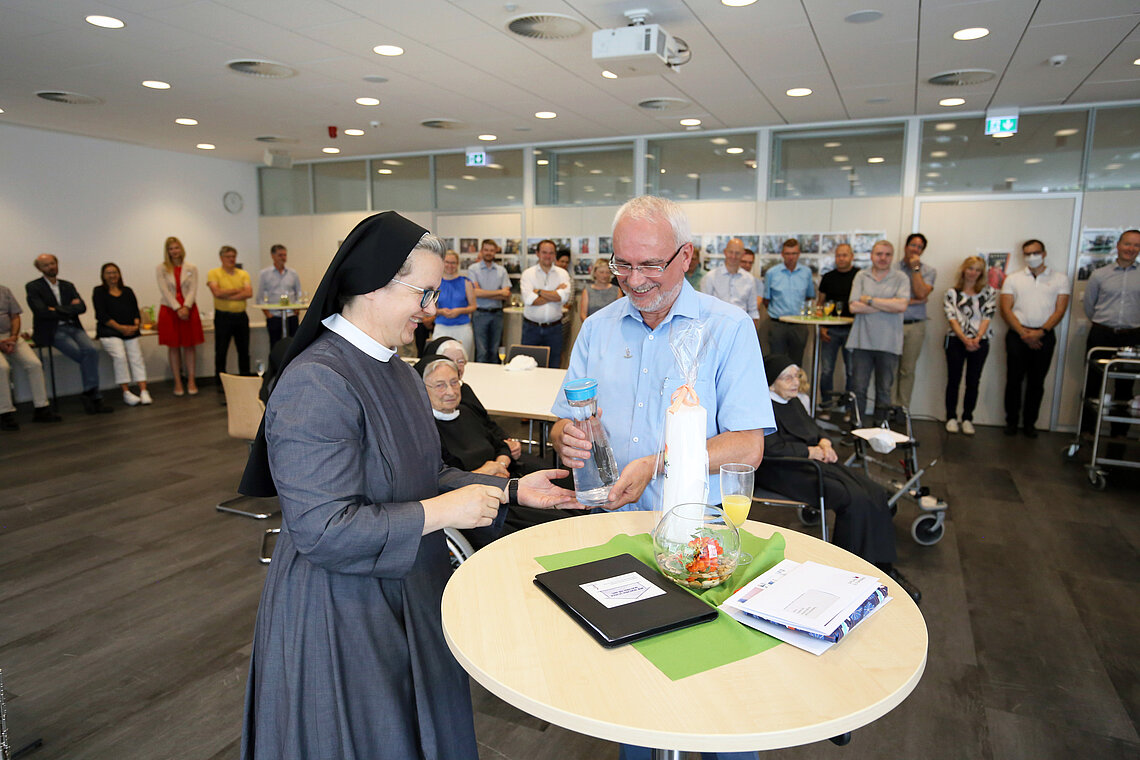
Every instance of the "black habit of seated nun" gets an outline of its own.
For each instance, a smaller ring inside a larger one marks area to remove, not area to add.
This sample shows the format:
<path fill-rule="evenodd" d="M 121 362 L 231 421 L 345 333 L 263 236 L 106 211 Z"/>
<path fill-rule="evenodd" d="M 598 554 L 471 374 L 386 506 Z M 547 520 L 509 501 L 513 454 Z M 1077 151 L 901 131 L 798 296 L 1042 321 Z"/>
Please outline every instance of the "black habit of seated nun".
<path fill-rule="evenodd" d="M 278 370 L 278 377 L 292 360 L 327 330 L 321 321 L 341 310 L 340 297 L 360 295 L 379 289 L 390 282 L 427 230 L 393 211 L 386 211 L 372 216 L 359 223 L 342 243 L 321 281 L 311 301 L 310 306 Z M 270 469 L 263 421 L 251 449 L 247 465 L 238 490 L 243 496 L 270 497 L 278 494 Z"/>

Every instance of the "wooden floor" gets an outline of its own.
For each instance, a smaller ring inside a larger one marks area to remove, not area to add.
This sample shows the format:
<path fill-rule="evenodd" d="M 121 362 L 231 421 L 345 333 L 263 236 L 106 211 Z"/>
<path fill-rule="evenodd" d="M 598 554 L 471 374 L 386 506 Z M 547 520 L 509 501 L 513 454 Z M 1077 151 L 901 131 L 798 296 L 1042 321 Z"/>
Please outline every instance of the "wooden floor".
<path fill-rule="evenodd" d="M 252 625 L 265 571 L 255 560 L 262 522 L 215 513 L 214 503 L 231 495 L 244 463 L 246 446 L 225 434 L 225 411 L 211 388 L 195 398 L 175 398 L 160 384 L 152 408 L 122 408 L 110 417 L 86 417 L 74 399 L 63 401 L 64 423 L 0 434 L 0 659 L 8 694 L 8 721 L 13 749 L 42 736 L 43 746 L 28 757 L 130 760 L 236 758 Z M 821 743 L 768 754 L 780 758 L 1135 758 L 1140 756 L 1140 526 L 1137 478 L 1113 472 L 1107 493 L 1088 489 L 1082 467 L 1062 461 L 1059 453 L 1069 436 L 1004 437 L 999 429 L 982 428 L 974 439 L 947 435 L 934 423 L 918 423 L 924 460 L 940 459 L 924 482 L 951 503 L 947 535 L 936 547 L 917 547 L 907 533 L 916 509 L 905 501 L 897 518 L 901 567 L 924 592 L 922 607 L 930 632 L 929 664 L 919 687 L 898 709 L 856 733 L 849 747 Z M 616 758 L 617 747 L 530 718 L 473 686 L 481 758 L 492 760 Z M 792 512 L 771 511 L 762 518 L 790 526 L 796 524 Z M 795 684 L 770 684 L 772 699 Z M 723 695 L 722 709 L 731 709 L 733 695 Z"/>

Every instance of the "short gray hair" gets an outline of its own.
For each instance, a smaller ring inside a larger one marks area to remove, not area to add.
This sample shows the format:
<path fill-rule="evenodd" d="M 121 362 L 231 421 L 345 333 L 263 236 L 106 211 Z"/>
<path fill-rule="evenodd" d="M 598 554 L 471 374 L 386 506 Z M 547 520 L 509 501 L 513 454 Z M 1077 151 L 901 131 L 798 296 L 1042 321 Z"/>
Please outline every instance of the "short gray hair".
<path fill-rule="evenodd" d="M 643 195 L 630 200 L 621 206 L 615 215 L 613 225 L 615 229 L 623 219 L 655 221 L 667 220 L 672 230 L 675 245 L 679 247 L 692 241 L 690 225 L 686 215 L 679 205 L 671 200 L 655 196 Z"/>
<path fill-rule="evenodd" d="M 458 376 L 458 366 L 454 361 L 445 357 L 441 357 L 430 362 L 424 369 L 422 376 L 424 382 L 427 383 L 429 377 L 442 365 L 452 368 Z"/>
<path fill-rule="evenodd" d="M 402 264 L 395 276 L 397 278 L 403 277 L 410 273 L 413 264 L 414 254 L 418 251 L 422 251 L 433 254 L 439 258 L 443 257 L 445 249 L 442 240 L 434 234 L 429 233 L 425 233 L 420 239 Z"/>

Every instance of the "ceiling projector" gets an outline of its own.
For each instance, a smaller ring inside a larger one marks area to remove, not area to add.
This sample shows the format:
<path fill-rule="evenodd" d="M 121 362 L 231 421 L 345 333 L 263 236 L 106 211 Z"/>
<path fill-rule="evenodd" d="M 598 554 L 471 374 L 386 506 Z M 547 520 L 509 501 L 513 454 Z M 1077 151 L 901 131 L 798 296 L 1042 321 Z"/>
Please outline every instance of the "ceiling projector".
<path fill-rule="evenodd" d="M 592 38 L 592 58 L 599 66 L 621 77 L 655 75 L 682 63 L 682 44 L 657 24 L 638 24 L 618 28 L 595 31 Z"/>

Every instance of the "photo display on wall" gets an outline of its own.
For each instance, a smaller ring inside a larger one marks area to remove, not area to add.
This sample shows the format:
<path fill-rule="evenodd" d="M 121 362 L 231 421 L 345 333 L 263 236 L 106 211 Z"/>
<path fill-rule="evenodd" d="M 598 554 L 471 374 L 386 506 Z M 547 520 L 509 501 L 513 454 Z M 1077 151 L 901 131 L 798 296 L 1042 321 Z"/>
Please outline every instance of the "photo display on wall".
<path fill-rule="evenodd" d="M 1088 280 L 1094 270 L 1112 263 L 1116 258 L 1116 244 L 1123 231 L 1130 227 L 1118 228 L 1082 228 L 1079 242 L 1077 268 L 1077 281 Z"/>
<path fill-rule="evenodd" d="M 855 230 L 843 232 L 805 232 L 767 233 L 760 235 L 728 234 L 705 234 L 694 237 L 702 249 L 701 268 L 709 272 L 724 263 L 723 249 L 732 238 L 740 238 L 745 248 L 757 252 L 757 261 L 752 272 L 761 277 L 772 267 L 782 263 L 783 243 L 788 240 L 796 240 L 801 250 L 799 264 L 807 267 L 817 277 L 834 269 L 834 251 L 837 246 L 844 243 L 851 245 L 854 253 L 854 265 L 859 268 L 870 267 L 870 251 L 875 241 L 886 238 L 883 231 L 868 232 Z"/>

